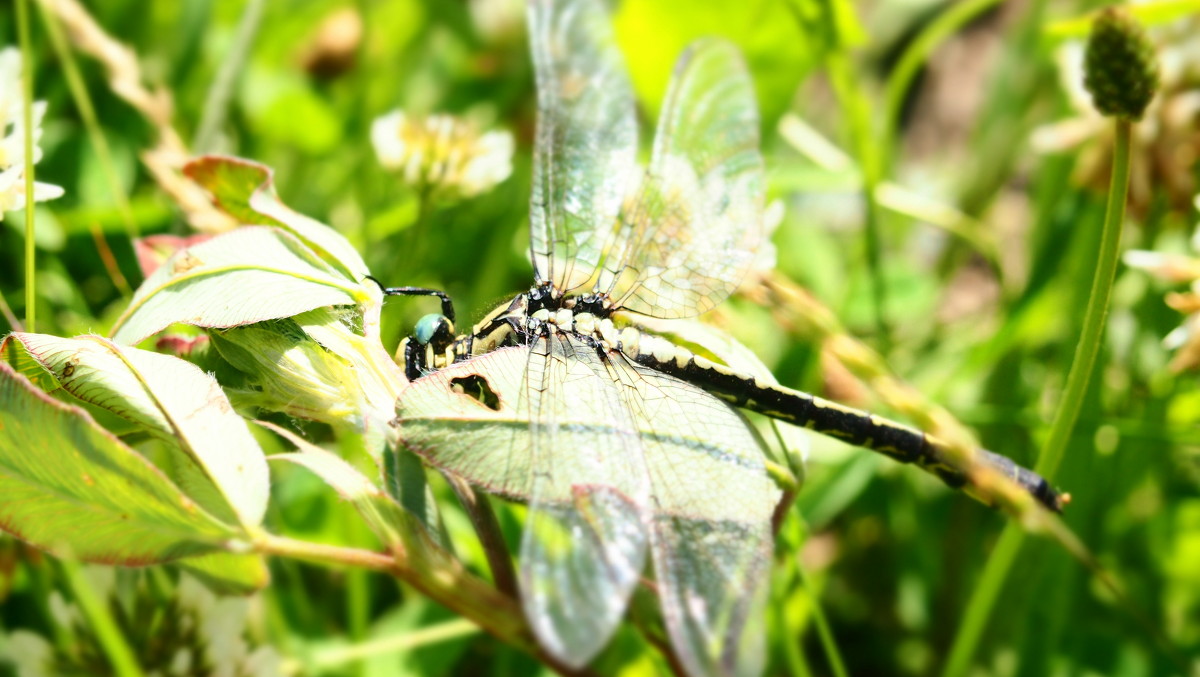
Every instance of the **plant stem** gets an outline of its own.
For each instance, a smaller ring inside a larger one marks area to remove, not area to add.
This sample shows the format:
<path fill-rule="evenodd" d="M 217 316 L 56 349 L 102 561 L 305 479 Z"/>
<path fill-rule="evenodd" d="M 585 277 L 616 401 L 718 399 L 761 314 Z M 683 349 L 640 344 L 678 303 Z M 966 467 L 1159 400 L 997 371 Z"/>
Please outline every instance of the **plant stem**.
<path fill-rule="evenodd" d="M 62 560 L 62 571 L 73 596 L 84 616 L 93 630 L 103 652 L 110 662 L 114 674 L 120 677 L 140 677 L 144 674 L 141 670 L 133 653 L 103 600 L 99 599 L 90 583 L 84 575 L 80 564 L 75 561 Z"/>
<path fill-rule="evenodd" d="M 865 211 L 865 245 L 876 329 L 884 353 L 890 347 L 890 329 L 887 322 L 887 291 L 882 262 L 881 213 L 876 195 L 881 179 L 881 160 L 876 141 L 872 136 L 868 105 L 863 95 L 863 86 L 859 83 L 845 48 L 838 44 L 826 58 L 829 75 L 841 107 L 847 118 L 852 143 L 862 178 L 862 195 Z"/>
<path fill-rule="evenodd" d="M 313 667 L 330 668 L 353 661 L 389 653 L 397 653 L 455 639 L 477 633 L 479 629 L 477 625 L 467 619 L 455 619 L 407 633 L 355 644 L 348 647 L 327 650 L 319 652 L 313 657 L 312 663 Z"/>
<path fill-rule="evenodd" d="M 1100 347 L 1117 263 L 1129 180 L 1130 122 L 1118 118 L 1111 180 L 1099 256 L 1081 335 L 1069 372 L 1065 391 L 1052 425 L 1049 437 L 1035 467 L 1038 473 L 1050 480 L 1060 465 L 1068 440 L 1077 420 Z M 965 674 L 996 601 L 1023 542 L 1025 533 L 1018 522 L 1009 522 L 996 545 L 967 607 L 965 618 L 956 636 L 942 676 L 955 677 Z"/>
<path fill-rule="evenodd" d="M 513 598 L 517 597 L 519 593 L 516 574 L 512 565 L 512 556 L 505 544 L 497 517 L 486 496 L 478 493 L 464 480 L 446 471 L 443 476 L 455 494 L 471 521 L 486 556 L 494 584 L 499 591 Z"/>
<path fill-rule="evenodd" d="M 526 623 L 523 611 L 512 598 L 503 595 L 465 571 L 454 560 L 422 561 L 404 554 L 389 555 L 361 549 L 308 542 L 262 532 L 256 539 L 257 550 L 265 554 L 290 557 L 323 565 L 336 564 L 363 568 L 390 574 L 406 582 L 431 599 L 470 621 L 501 640 L 530 654 L 560 674 L 575 677 L 595 675 L 586 668 L 574 669 L 563 664 L 547 653 L 538 645 Z"/>
<path fill-rule="evenodd" d="M 336 564 L 357 567 L 380 572 L 392 572 L 399 564 L 396 559 L 386 554 L 361 549 L 315 543 L 279 536 L 265 534 L 260 537 L 257 546 L 265 554 L 288 557 L 322 565 Z"/>
<path fill-rule="evenodd" d="M 231 49 L 224 57 L 222 64 L 208 92 L 197 131 L 193 140 L 193 148 L 197 153 L 212 152 L 218 133 L 223 123 L 237 78 L 243 71 L 248 60 L 248 56 L 258 30 L 265 3 L 261 0 L 250 0 L 243 11 Z"/>
<path fill-rule="evenodd" d="M 1071 432 L 1078 417 L 1100 347 L 1119 256 L 1119 248 L 1129 181 L 1129 159 L 1131 136 L 1131 122 L 1118 119 L 1116 123 L 1116 133 L 1112 175 L 1099 256 L 1081 335 L 1068 377 L 1063 399 L 1052 425 L 1050 436 L 1034 470 L 1050 480 L 1059 467 Z"/>
<path fill-rule="evenodd" d="M 797 563 L 796 570 L 802 585 L 810 597 L 811 603 L 811 612 L 821 645 L 827 658 L 831 672 L 836 677 L 847 677 L 848 673 L 828 622 L 820 603 L 819 594 L 812 584 L 803 565 Z"/>
<path fill-rule="evenodd" d="M 978 583 L 969 601 L 964 618 L 955 636 L 950 653 L 942 673 L 942 677 L 954 677 L 965 674 L 998 596 L 1024 539 L 1024 532 L 1018 523 L 1010 521 L 1005 527 L 990 556 Z"/>
<path fill-rule="evenodd" d="M 361 641 L 366 635 L 370 619 L 370 586 L 369 571 L 356 568 L 345 573 L 347 636 L 354 641 Z M 364 522 L 356 512 L 345 511 L 342 527 L 353 543 L 361 541 L 366 530 Z"/>
<path fill-rule="evenodd" d="M 43 3 L 39 3 L 40 16 L 62 68 L 70 92 L 109 184 L 109 188 L 129 237 L 134 239 L 139 235 L 137 223 L 133 215 L 128 196 L 120 183 L 111 151 L 97 118 L 94 106 L 80 72 L 73 53 L 68 46 L 57 18 Z M 125 294 L 132 293 L 123 277 L 118 272 L 112 276 L 115 285 Z"/>
<path fill-rule="evenodd" d="M 24 330 L 19 319 L 15 316 L 7 302 L 0 293 L 0 314 L 10 326 L 10 330 L 18 332 Z"/>
<path fill-rule="evenodd" d="M 32 332 L 36 331 L 36 277 L 34 229 L 34 183 L 35 177 L 34 162 L 33 119 L 33 86 L 32 49 L 30 36 L 28 0 L 17 0 L 17 23 L 22 56 L 22 109 L 24 129 L 24 139 L 25 239 L 25 323 L 27 331 Z"/>
<path fill-rule="evenodd" d="M 846 120 L 846 127 L 861 174 L 863 199 L 865 207 L 865 243 L 875 323 L 880 343 L 885 352 L 890 344 L 890 334 L 886 319 L 886 285 L 883 274 L 880 235 L 881 210 L 875 194 L 882 178 L 881 152 L 877 148 L 879 140 L 872 135 L 871 106 L 864 93 L 865 89 L 859 81 L 850 57 L 850 44 L 855 38 L 843 34 L 845 22 L 856 23 L 857 19 L 844 13 L 853 11 L 850 5 L 828 0 L 820 1 L 820 18 L 810 23 L 797 0 L 785 4 L 803 34 L 820 33 L 826 70 L 837 100 Z"/>
<path fill-rule="evenodd" d="M 949 37 L 970 21 L 999 3 L 999 0 L 965 0 L 950 4 L 944 11 L 926 25 L 904 51 L 893 68 L 886 84 L 882 141 L 878 147 L 885 149 L 892 147 L 905 97 L 914 78 L 926 61 L 927 57 Z"/>

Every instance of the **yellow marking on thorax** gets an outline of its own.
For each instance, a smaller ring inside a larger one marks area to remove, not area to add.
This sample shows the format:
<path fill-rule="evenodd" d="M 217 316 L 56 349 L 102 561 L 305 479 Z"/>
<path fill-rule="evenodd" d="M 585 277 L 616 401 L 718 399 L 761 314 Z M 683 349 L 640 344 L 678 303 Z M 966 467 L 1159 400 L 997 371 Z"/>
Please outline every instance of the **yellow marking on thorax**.
<path fill-rule="evenodd" d="M 564 308 L 560 308 L 555 312 L 551 321 L 558 326 L 567 329 L 571 328 L 573 325 L 574 314 L 570 309 Z"/>
<path fill-rule="evenodd" d="M 589 313 L 580 313 L 574 315 L 574 328 L 576 332 L 587 335 L 594 335 L 597 328 L 597 320 L 595 316 Z"/>
<path fill-rule="evenodd" d="M 616 328 L 611 319 L 606 318 L 596 323 L 596 331 L 603 341 L 615 347 L 621 338 L 620 332 Z"/>
<path fill-rule="evenodd" d="M 617 337 L 623 352 L 631 357 L 636 358 L 640 353 L 640 341 L 642 333 L 630 326 L 620 330 Z"/>
<path fill-rule="evenodd" d="M 494 309 L 478 322 L 474 326 L 472 330 L 472 334 L 477 335 L 484 331 L 484 329 L 491 325 L 506 314 L 511 304 L 506 303 L 499 306 Z"/>

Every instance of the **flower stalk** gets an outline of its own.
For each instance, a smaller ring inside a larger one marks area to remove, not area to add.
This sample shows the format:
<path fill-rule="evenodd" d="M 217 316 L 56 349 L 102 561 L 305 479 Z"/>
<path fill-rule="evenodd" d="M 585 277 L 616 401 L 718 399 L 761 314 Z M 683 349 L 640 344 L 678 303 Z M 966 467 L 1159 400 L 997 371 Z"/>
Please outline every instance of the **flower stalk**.
<path fill-rule="evenodd" d="M 24 173 L 25 226 L 25 288 L 26 292 L 25 307 L 25 326 L 30 333 L 36 331 L 36 304 L 34 224 L 33 206 L 34 202 L 34 141 L 32 91 L 33 91 L 32 70 L 27 64 L 21 71 L 22 112 L 23 120 Z M 17 18 L 19 38 L 22 54 L 26 55 L 31 53 L 31 46 L 29 23 L 29 0 L 17 0 Z"/>
<path fill-rule="evenodd" d="M 1050 434 L 1034 469 L 1050 481 L 1058 468 L 1079 415 L 1102 340 L 1119 253 L 1120 238 L 1128 195 L 1132 122 L 1140 118 L 1158 88 L 1158 69 L 1152 44 L 1137 23 L 1120 9 L 1108 8 L 1095 18 L 1087 49 L 1085 83 L 1098 110 L 1114 119 L 1115 133 L 1114 160 L 1097 264 L 1081 333 L 1068 375 L 1063 398 L 1052 424 Z M 1024 541 L 1025 533 L 1019 524 L 1008 523 L 997 543 L 974 592 L 944 668 L 942 677 L 957 677 L 965 673 L 1008 575 Z"/>

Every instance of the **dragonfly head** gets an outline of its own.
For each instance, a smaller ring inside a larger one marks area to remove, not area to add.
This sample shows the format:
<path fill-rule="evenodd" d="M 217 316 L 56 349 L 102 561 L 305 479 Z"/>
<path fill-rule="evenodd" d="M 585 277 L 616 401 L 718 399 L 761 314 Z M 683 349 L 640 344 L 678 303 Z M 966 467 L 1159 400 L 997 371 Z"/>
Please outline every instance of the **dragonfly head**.
<path fill-rule="evenodd" d="M 452 342 L 455 336 L 453 322 L 443 314 L 431 313 L 420 318 L 416 324 L 414 334 L 415 341 L 422 347 L 429 346 L 437 353 L 443 352 Z"/>

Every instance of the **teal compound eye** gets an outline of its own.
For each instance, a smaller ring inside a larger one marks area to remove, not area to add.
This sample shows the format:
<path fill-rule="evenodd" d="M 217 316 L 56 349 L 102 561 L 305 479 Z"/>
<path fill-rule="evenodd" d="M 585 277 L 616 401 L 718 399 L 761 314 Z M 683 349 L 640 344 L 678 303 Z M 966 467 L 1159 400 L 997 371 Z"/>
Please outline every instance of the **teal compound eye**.
<path fill-rule="evenodd" d="M 420 318 L 416 324 L 414 334 L 416 341 L 423 346 L 431 346 L 437 351 L 444 350 L 452 340 L 454 335 L 453 323 L 443 314 L 431 313 Z"/>

